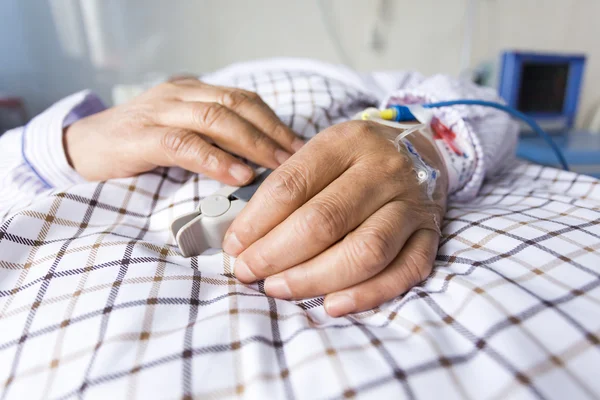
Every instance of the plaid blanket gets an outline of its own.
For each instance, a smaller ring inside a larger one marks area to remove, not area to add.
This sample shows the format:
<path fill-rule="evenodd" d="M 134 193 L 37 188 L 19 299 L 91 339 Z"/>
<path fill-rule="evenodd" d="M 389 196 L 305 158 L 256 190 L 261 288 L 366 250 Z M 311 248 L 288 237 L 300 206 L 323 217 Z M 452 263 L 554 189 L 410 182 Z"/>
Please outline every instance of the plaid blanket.
<path fill-rule="evenodd" d="M 432 276 L 403 296 L 372 311 L 337 319 L 326 316 L 320 298 L 294 302 L 267 298 L 261 284 L 244 285 L 232 277 L 232 259 L 218 251 L 184 260 L 169 237 L 168 226 L 172 218 L 196 207 L 200 199 L 218 189 L 220 184 L 178 169 L 160 169 L 139 177 L 73 186 L 40 199 L 8 218 L 0 227 L 0 399 L 49 398 L 289 398 L 454 398 L 477 399 L 533 398 L 600 398 L 600 182 L 590 177 L 519 162 L 484 185 L 477 197 L 468 203 L 451 203 L 443 225 L 443 236 Z M 318 132 L 318 118 L 304 118 Z M 287 122 L 294 127 L 300 117 Z"/>
<path fill-rule="evenodd" d="M 163 243 L 169 219 L 184 206 L 190 207 L 216 184 L 176 169 L 158 171 L 142 179 L 136 178 L 80 186 L 68 193 L 60 193 L 8 220 L 0 229 L 0 376 L 2 399 L 41 398 L 225 398 L 239 396 L 250 398 L 335 398 L 360 396 L 376 398 L 597 398 L 600 394 L 597 368 L 600 362 L 600 182 L 589 177 L 523 163 L 487 184 L 471 204 L 450 205 L 434 273 L 422 284 L 396 300 L 370 312 L 339 319 L 327 318 L 320 299 L 295 303 L 266 297 L 260 285 L 243 286 L 231 275 L 231 260 L 221 252 L 183 260 L 173 245 Z M 85 209 L 83 221 L 73 221 L 62 216 L 71 208 Z M 34 237 L 21 235 L 17 218 L 40 232 Z M 165 190 L 186 181 L 175 197 L 163 197 Z M 133 198 L 144 199 L 136 209 L 127 208 Z"/>

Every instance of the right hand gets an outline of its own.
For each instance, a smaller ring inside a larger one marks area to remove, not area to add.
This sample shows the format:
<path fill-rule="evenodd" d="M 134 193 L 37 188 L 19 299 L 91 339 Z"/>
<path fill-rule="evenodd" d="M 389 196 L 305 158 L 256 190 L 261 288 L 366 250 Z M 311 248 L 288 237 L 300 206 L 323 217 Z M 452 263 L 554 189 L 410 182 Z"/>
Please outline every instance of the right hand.
<path fill-rule="evenodd" d="M 229 185 L 241 186 L 254 180 L 254 171 L 231 154 L 237 155 L 267 168 L 276 169 L 304 144 L 255 93 L 235 88 L 212 86 L 193 79 L 183 79 L 158 85 L 129 102 L 79 120 L 67 128 L 64 137 L 67 158 L 76 171 L 84 178 L 92 181 L 133 176 L 153 169 L 158 166 L 177 166 L 193 172 L 200 173 Z"/>

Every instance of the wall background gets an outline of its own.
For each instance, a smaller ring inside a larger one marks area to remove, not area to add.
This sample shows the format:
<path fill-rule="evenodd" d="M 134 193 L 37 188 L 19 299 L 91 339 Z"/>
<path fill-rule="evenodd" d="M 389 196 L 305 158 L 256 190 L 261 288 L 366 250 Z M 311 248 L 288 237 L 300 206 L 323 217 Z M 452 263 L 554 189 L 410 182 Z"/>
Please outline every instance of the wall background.
<path fill-rule="evenodd" d="M 138 83 L 158 75 L 184 71 L 202 73 L 237 61 L 274 56 L 306 56 L 333 62 L 341 61 L 323 23 L 317 0 L 46 0 L 1 0 L 0 9 L 0 91 L 25 97 L 29 114 L 36 114 L 61 97 L 84 88 L 92 88 L 108 101 L 114 83 Z M 333 9 L 332 18 L 349 58 L 357 69 L 416 69 L 428 74 L 439 72 L 458 75 L 461 69 L 461 54 L 464 30 L 469 21 L 465 11 L 469 0 L 382 0 L 323 0 L 324 5 Z M 589 55 L 578 121 L 578 126 L 584 126 L 600 104 L 600 0 L 474 0 L 477 4 L 470 62 L 472 67 L 487 60 L 496 60 L 501 49 L 513 49 L 579 52 Z M 385 40 L 382 50 L 376 51 L 369 44 L 376 21 Z"/>

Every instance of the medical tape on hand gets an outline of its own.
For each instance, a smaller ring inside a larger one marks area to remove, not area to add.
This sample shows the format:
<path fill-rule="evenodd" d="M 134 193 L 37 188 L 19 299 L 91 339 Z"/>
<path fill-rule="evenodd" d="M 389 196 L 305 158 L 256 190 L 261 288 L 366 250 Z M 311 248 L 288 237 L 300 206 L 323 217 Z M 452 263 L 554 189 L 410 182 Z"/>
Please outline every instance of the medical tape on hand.
<path fill-rule="evenodd" d="M 419 185 L 424 185 L 426 193 L 429 200 L 434 201 L 433 196 L 436 186 L 437 179 L 439 175 L 439 171 L 428 164 L 416 150 L 412 144 L 408 139 L 403 138 L 401 133 L 395 141 L 396 147 L 398 151 L 401 151 L 401 145 L 405 148 L 407 153 L 413 164 L 413 169 L 416 175 L 417 181 Z"/>
<path fill-rule="evenodd" d="M 394 141 L 396 148 L 399 152 L 407 154 L 413 164 L 413 170 L 415 173 L 419 186 L 424 187 L 427 198 L 433 203 L 435 203 L 434 194 L 437 186 L 437 182 L 440 172 L 428 164 L 418 152 L 411 142 L 406 138 L 412 134 L 418 132 L 431 141 L 427 134 L 427 127 L 424 123 L 412 127 L 399 134 Z M 434 224 L 437 232 L 441 236 L 441 227 L 439 219 L 434 212 L 432 215 Z"/>

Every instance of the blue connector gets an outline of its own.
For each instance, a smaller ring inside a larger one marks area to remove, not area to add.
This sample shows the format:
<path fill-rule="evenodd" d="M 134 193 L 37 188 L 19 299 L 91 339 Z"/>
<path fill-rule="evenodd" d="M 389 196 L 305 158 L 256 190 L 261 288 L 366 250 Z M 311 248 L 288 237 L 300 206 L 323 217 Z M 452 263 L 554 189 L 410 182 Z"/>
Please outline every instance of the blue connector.
<path fill-rule="evenodd" d="M 564 170 L 569 170 L 567 162 L 562 152 L 552 139 L 536 122 L 533 118 L 519 111 L 502 104 L 498 103 L 479 100 L 467 99 L 463 99 L 421 105 L 425 108 L 432 108 L 447 107 L 459 105 L 469 105 L 489 107 L 497 109 L 507 113 L 513 117 L 521 120 L 531 127 L 537 134 L 545 140 L 555 153 Z M 401 105 L 392 105 L 386 110 L 382 111 L 382 116 L 384 119 L 391 120 L 396 122 L 411 121 L 417 120 L 408 107 Z M 384 115 L 389 110 L 393 110 L 393 116 L 391 111 L 388 115 Z"/>
<path fill-rule="evenodd" d="M 397 105 L 393 105 L 389 107 L 394 110 L 395 110 L 395 115 L 393 121 L 397 122 L 410 121 L 414 121 L 418 119 L 411 113 L 411 112 L 407 106 Z"/>

